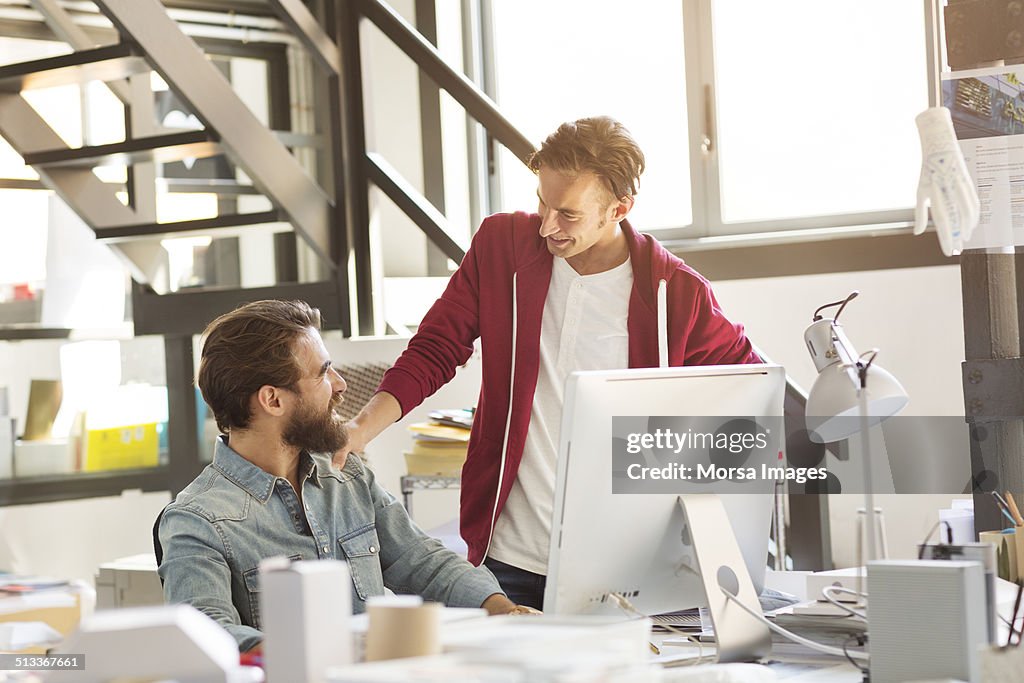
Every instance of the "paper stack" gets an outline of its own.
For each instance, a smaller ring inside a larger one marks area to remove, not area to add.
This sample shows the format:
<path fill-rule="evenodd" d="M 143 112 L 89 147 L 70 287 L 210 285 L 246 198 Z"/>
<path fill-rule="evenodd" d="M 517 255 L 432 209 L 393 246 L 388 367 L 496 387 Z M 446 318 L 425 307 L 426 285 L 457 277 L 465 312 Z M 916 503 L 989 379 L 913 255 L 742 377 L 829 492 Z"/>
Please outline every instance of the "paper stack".
<path fill-rule="evenodd" d="M 472 411 L 462 410 L 443 410 L 430 413 L 431 421 L 413 424 L 409 428 L 413 435 L 413 443 L 410 451 L 405 452 L 408 474 L 419 476 L 459 477 L 466 457 L 472 422 Z"/>

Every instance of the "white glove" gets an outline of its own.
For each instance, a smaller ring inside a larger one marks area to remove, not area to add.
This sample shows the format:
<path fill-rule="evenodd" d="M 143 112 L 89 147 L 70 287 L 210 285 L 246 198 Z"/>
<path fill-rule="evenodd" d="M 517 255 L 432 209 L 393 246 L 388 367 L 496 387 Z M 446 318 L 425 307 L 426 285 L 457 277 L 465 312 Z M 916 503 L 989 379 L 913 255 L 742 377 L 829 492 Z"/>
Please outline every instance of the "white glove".
<path fill-rule="evenodd" d="M 922 234 L 927 226 L 927 209 L 930 204 L 932 217 L 943 253 L 947 256 L 959 255 L 978 223 L 980 212 L 980 202 L 955 135 L 949 110 L 944 107 L 931 107 L 917 116 L 915 120 L 919 131 L 922 149 L 922 166 L 917 196 L 914 235 Z"/>

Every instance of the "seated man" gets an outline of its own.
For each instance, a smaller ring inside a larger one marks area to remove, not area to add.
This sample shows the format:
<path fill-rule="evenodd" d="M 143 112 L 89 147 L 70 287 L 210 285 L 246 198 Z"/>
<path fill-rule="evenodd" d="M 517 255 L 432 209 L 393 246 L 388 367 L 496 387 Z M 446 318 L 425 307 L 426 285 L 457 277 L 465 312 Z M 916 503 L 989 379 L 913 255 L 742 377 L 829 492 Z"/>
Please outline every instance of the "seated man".
<path fill-rule="evenodd" d="M 165 555 L 159 567 L 166 602 L 191 604 L 226 628 L 246 651 L 261 643 L 258 564 L 264 558 L 281 555 L 306 560 L 329 558 L 347 560 L 352 578 L 354 611 L 363 612 L 367 597 L 383 594 L 385 586 L 399 593 L 415 593 L 450 606 L 483 607 L 493 614 L 523 611 L 508 600 L 487 568 L 476 568 L 423 533 L 356 455 L 348 458 L 340 470 L 332 467 L 331 455 L 346 444 L 346 428 L 336 411 L 347 385 L 333 366 L 319 333 L 320 314 L 306 303 L 268 300 L 247 304 L 213 321 L 204 333 L 198 384 L 222 431 L 212 463 L 164 510 L 158 534 Z"/>

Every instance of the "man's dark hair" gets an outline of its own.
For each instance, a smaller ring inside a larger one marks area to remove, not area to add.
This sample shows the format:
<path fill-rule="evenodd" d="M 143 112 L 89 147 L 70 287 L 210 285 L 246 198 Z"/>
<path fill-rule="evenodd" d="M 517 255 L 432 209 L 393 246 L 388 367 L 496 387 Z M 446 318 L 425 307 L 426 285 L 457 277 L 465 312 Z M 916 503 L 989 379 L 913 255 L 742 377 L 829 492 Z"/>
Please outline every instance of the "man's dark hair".
<path fill-rule="evenodd" d="M 320 311 L 301 301 L 262 300 L 246 304 L 215 319 L 204 331 L 197 383 L 206 402 L 212 409 L 219 429 L 224 433 L 248 427 L 251 420 L 250 399 L 263 385 L 293 389 L 304 373 L 298 363 L 296 341 L 311 328 L 319 330 L 321 325 Z"/>
<path fill-rule="evenodd" d="M 572 176 L 590 172 L 600 178 L 615 200 L 636 195 L 639 184 L 639 178 L 645 167 L 645 158 L 637 143 L 627 129 L 619 122 L 606 116 L 581 119 L 563 124 L 543 142 L 542 147 L 529 158 L 528 165 L 536 174 L 543 166 Z"/>

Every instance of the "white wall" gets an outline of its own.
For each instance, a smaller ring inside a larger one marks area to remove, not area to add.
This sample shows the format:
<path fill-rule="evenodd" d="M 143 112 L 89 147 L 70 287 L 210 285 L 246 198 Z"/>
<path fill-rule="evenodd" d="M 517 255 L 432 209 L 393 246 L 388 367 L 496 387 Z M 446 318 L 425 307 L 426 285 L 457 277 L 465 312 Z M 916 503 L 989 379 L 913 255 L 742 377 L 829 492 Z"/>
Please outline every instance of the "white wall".
<path fill-rule="evenodd" d="M 963 416 L 963 405 L 960 364 L 964 357 L 964 346 L 960 270 L 957 266 L 936 267 L 718 282 L 713 287 L 727 315 L 746 324 L 748 335 L 776 362 L 781 363 L 805 390 L 809 390 L 816 374 L 802 338 L 814 310 L 821 304 L 842 299 L 855 288 L 861 292 L 839 318 L 852 342 L 860 351 L 879 347 L 878 362 L 902 381 L 911 399 L 903 414 L 923 416 Z M 915 548 L 937 519 L 936 509 L 949 506 L 952 495 L 907 495 L 876 496 L 875 505 L 883 508 L 892 558 L 916 557 Z M 833 558 L 837 566 L 852 566 L 855 562 L 855 510 L 863 505 L 862 495 L 845 494 L 830 496 L 830 509 Z M 966 462 L 970 455 L 965 449 L 961 456 Z M 919 240 L 932 240 L 934 236 L 924 235 Z"/>
<path fill-rule="evenodd" d="M 159 513 L 171 498 L 166 492 L 142 493 L 136 490 L 127 492 L 119 496 L 34 505 L 0 507 L 0 569 L 12 572 L 81 579 L 93 583 L 98 565 L 121 557 L 152 552 L 152 527 Z"/>

